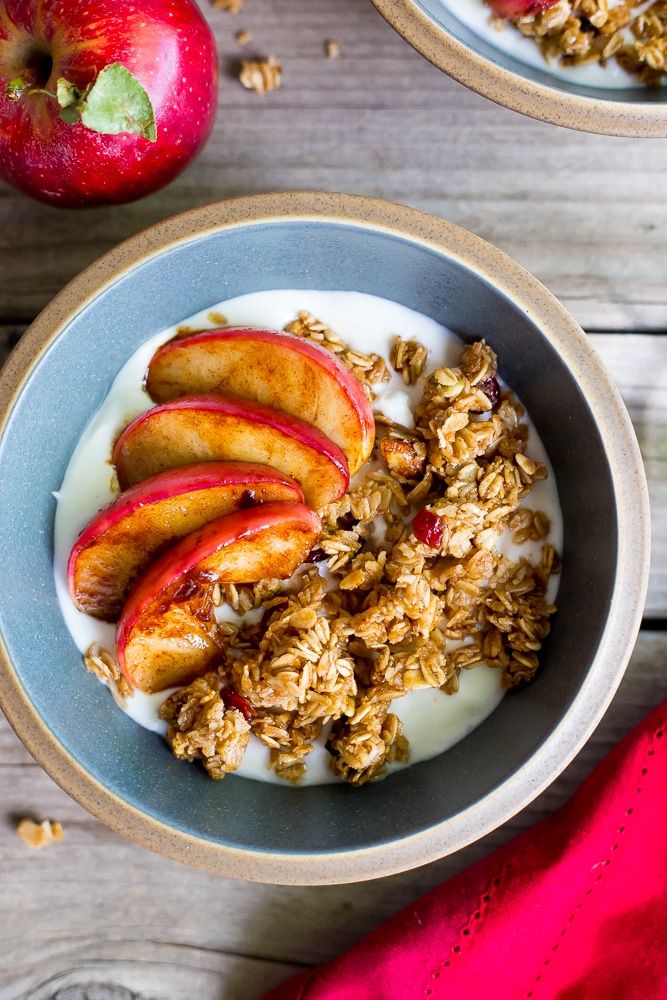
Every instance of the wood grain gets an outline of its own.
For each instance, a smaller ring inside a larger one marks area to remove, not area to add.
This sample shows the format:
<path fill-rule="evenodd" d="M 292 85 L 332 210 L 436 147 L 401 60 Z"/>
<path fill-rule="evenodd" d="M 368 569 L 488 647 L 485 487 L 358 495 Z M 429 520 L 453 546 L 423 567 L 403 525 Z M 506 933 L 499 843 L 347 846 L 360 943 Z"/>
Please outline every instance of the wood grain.
<path fill-rule="evenodd" d="M 450 219 L 498 245 L 539 277 L 568 306 L 587 329 L 667 329 L 667 294 L 663 264 L 667 250 L 667 140 L 644 141 L 575 133 L 524 118 L 464 89 L 411 50 L 364 0 L 248 0 L 238 16 L 202 5 L 217 37 L 221 66 L 219 113 L 213 135 L 199 159 L 170 187 L 134 204 L 117 208 L 69 212 L 37 204 L 0 183 L 0 322 L 29 321 L 71 277 L 121 239 L 166 216 L 208 201 L 256 191 L 307 188 L 350 191 L 400 201 Z M 243 90 L 236 77 L 240 57 L 275 54 L 283 64 L 283 86 L 265 97 Z M 323 45 L 330 37 L 340 41 L 341 59 L 326 60 Z M 254 41 L 242 49 L 234 40 L 239 28 L 250 29 Z"/>
<path fill-rule="evenodd" d="M 646 617 L 667 619 L 667 335 L 601 334 L 591 338 L 619 389 L 632 419 L 644 461 L 648 481 L 652 520 L 652 549 L 649 591 L 646 606 Z"/>
<path fill-rule="evenodd" d="M 0 1000 L 255 1000 L 290 974 L 333 957 L 409 902 L 557 809 L 615 744 L 667 695 L 667 460 L 667 282 L 667 140 L 640 141 L 579 134 L 526 119 L 465 90 L 408 48 L 366 0 L 248 0 L 236 17 L 201 3 L 216 36 L 221 64 L 220 107 L 213 135 L 199 159 L 168 188 L 136 203 L 115 208 L 68 212 L 39 204 L 0 184 L 0 365 L 34 316 L 75 274 L 121 240 L 167 216 L 210 201 L 259 191 L 310 188 L 356 192 L 397 201 L 443 216 L 493 242 L 533 272 L 562 300 L 588 332 L 620 389 L 634 423 L 648 475 L 654 536 L 647 616 L 661 628 L 641 631 L 628 671 L 608 712 L 582 752 L 547 791 L 503 827 L 453 856 L 409 872 L 359 885 L 324 887 L 271 887 L 214 877 L 155 856 L 106 829 L 69 798 L 38 768 L 0 715 Z M 274 54 L 283 64 L 282 88 L 262 98 L 238 84 L 239 59 Z M 30 851 L 15 834 L 22 816 L 58 819 L 64 824 L 65 840 L 40 852 Z M 341 59 L 326 60 L 323 46 L 329 38 L 340 42 Z M 241 49 L 233 36 L 241 28 L 251 31 L 253 42 Z"/>

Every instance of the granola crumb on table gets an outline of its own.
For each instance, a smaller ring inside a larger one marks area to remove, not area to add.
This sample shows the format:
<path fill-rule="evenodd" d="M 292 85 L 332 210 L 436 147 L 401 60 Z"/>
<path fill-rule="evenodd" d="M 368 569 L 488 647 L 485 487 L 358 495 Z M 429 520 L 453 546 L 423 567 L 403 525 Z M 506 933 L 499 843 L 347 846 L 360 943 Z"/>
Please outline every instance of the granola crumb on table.
<path fill-rule="evenodd" d="M 239 80 L 244 87 L 254 91 L 259 94 L 264 94 L 280 87 L 282 70 L 281 63 L 272 55 L 265 60 L 242 60 Z"/>
<path fill-rule="evenodd" d="M 16 832 L 26 845 L 32 849 L 40 849 L 56 842 L 61 842 L 65 836 L 62 825 L 56 821 L 44 820 L 39 823 L 30 818 L 24 818 L 19 822 Z"/>
<path fill-rule="evenodd" d="M 213 8 L 225 10 L 232 14 L 237 14 L 246 0 L 210 0 L 210 3 Z"/>
<path fill-rule="evenodd" d="M 409 747 L 392 704 L 411 690 L 434 687 L 455 695 L 461 672 L 483 664 L 501 671 L 505 689 L 530 680 L 538 668 L 538 654 L 556 608 L 545 599 L 549 577 L 559 571 L 558 554 L 545 540 L 551 527 L 545 514 L 519 505 L 548 470 L 525 454 L 528 432 L 522 407 L 510 392 L 499 392 L 496 355 L 483 341 L 464 348 L 458 367 L 438 369 L 422 380 L 423 395 L 415 411 L 416 427 L 409 431 L 377 415 L 379 462 L 342 498 L 319 511 L 325 532 L 314 555 L 339 585 L 333 588 L 320 574 L 316 562 L 303 568 L 299 591 L 283 591 L 279 580 L 266 580 L 254 585 L 222 585 L 216 591 L 215 602 L 226 601 L 237 613 L 263 608 L 261 623 L 221 624 L 226 662 L 168 698 L 159 713 L 169 724 L 168 739 L 177 757 L 200 760 L 215 779 L 238 767 L 251 733 L 270 750 L 270 765 L 279 777 L 297 784 L 303 778 L 314 742 L 329 725 L 327 744 L 333 772 L 355 785 L 382 775 L 390 762 L 409 760 Z M 375 386 L 390 379 L 384 359 L 350 350 L 338 335 L 304 311 L 285 329 L 323 345 L 354 371 L 372 400 Z M 420 343 L 396 339 L 389 361 L 410 384 L 420 377 L 427 355 Z M 538 566 L 521 557 L 516 563 L 499 553 L 495 544 L 507 528 L 516 544 L 542 540 L 542 556 Z M 386 529 L 382 549 L 373 544 L 372 526 L 380 517 Z M 229 690 L 249 708 L 246 714 L 229 702 Z"/>

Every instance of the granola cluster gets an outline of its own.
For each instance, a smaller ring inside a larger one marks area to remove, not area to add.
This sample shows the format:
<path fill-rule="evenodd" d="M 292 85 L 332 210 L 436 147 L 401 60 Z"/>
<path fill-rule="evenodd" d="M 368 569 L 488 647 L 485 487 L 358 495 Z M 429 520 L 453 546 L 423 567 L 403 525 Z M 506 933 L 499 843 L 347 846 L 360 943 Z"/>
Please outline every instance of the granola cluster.
<path fill-rule="evenodd" d="M 227 707 L 220 693 L 223 686 L 222 678 L 213 671 L 197 679 L 188 686 L 173 693 L 160 707 L 160 717 L 168 723 L 167 738 L 176 757 L 190 761 L 201 759 L 211 777 L 217 779 L 238 768 L 249 740 L 250 726 L 241 711 L 233 706 Z"/>
<path fill-rule="evenodd" d="M 667 71 L 667 0 L 657 0 L 649 5 L 643 0 L 628 0 L 615 4 L 606 0 L 560 0 L 554 6 L 540 13 L 511 21 L 522 34 L 535 40 L 548 62 L 559 62 L 563 67 L 599 63 L 604 66 L 614 58 L 624 70 L 646 85 L 658 85 Z"/>
<path fill-rule="evenodd" d="M 390 378 L 390 373 L 383 358 L 376 354 L 367 355 L 349 348 L 340 337 L 340 336 L 307 311 L 300 311 L 296 319 L 284 327 L 286 331 L 312 341 L 329 350 L 359 379 L 369 399 L 374 399 L 373 389 L 377 384 L 388 382 Z"/>
<path fill-rule="evenodd" d="M 330 726 L 327 744 L 334 773 L 356 785 L 382 774 L 393 760 L 407 761 L 410 750 L 392 705 L 412 689 L 437 688 L 450 695 L 458 691 L 460 672 L 484 664 L 500 670 L 506 689 L 531 679 L 538 667 L 538 654 L 555 608 L 545 597 L 550 576 L 558 571 L 558 555 L 546 541 L 551 526 L 545 514 L 522 505 L 534 483 L 548 475 L 545 466 L 526 455 L 528 432 L 523 409 L 511 393 L 499 391 L 494 352 L 482 341 L 464 349 L 458 367 L 437 369 L 425 379 L 412 431 L 378 415 L 377 457 L 344 497 L 319 511 L 325 531 L 295 590 L 284 591 L 279 580 L 218 587 L 214 599 L 242 613 L 257 608 L 262 619 L 220 626 L 226 653 L 224 665 L 171 696 L 160 711 L 169 724 L 169 739 L 177 756 L 201 759 L 214 778 L 237 767 L 251 731 L 270 751 L 271 765 L 280 777 L 295 783 L 302 778 L 315 740 Z M 357 374 L 372 399 L 374 387 L 390 377 L 384 359 L 350 350 L 334 332 L 305 312 L 286 329 L 326 346 Z M 409 384 L 419 378 L 427 358 L 423 346 L 397 338 L 389 360 Z M 507 528 L 516 543 L 542 541 L 542 558 L 536 566 L 523 557 L 515 563 L 499 552 L 497 542 Z"/>

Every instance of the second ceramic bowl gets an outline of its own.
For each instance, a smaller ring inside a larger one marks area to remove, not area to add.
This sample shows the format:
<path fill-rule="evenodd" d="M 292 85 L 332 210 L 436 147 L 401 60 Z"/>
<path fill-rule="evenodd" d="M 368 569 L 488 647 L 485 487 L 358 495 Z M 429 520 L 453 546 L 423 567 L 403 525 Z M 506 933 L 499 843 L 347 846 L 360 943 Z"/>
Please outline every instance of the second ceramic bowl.
<path fill-rule="evenodd" d="M 585 73 L 578 81 L 576 74 L 565 80 L 551 74 L 536 47 L 532 66 L 493 42 L 493 32 L 481 35 L 470 27 L 467 20 L 451 11 L 443 0 L 372 0 L 373 4 L 394 29 L 414 48 L 440 69 L 469 88 L 499 104 L 539 120 L 583 131 L 629 137 L 667 137 L 667 88 L 656 86 L 633 86 L 629 75 L 627 88 L 619 84 L 609 87 L 587 83 Z M 483 11 L 483 0 L 472 0 Z M 512 33 L 515 29 L 507 26 L 504 31 Z"/>

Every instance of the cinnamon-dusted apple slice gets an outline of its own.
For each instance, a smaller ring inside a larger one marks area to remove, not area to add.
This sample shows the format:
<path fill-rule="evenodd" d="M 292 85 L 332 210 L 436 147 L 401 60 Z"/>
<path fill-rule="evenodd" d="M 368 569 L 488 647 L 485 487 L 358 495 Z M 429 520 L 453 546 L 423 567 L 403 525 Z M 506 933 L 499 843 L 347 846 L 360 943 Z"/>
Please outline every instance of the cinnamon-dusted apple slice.
<path fill-rule="evenodd" d="M 216 394 L 183 397 L 155 407 L 138 417 L 121 435 L 115 445 L 112 456 L 121 487 L 125 488 L 166 469 L 199 461 L 232 460 L 268 465 L 293 477 L 301 485 L 307 504 L 316 509 L 344 495 L 349 482 L 347 462 L 339 448 L 317 428 L 291 415 L 250 400 Z"/>
<path fill-rule="evenodd" d="M 225 515 L 196 530 L 159 558 L 142 576 L 132 591 L 123 609 L 116 633 L 118 659 L 121 670 L 133 685 L 146 692 L 154 692 L 189 682 L 215 664 L 221 654 L 214 615 L 213 592 L 216 582 L 252 583 L 266 577 L 285 579 L 292 575 L 314 546 L 321 534 L 321 521 L 314 512 L 302 503 L 284 501 L 264 504 Z"/>
<path fill-rule="evenodd" d="M 171 340 L 156 352 L 149 365 L 145 384 L 149 395 L 157 402 L 165 402 L 180 396 L 214 392 L 231 393 L 280 409 L 316 426 L 341 448 L 345 454 L 351 475 L 367 460 L 373 447 L 375 430 L 372 408 L 357 377 L 329 351 L 310 341 L 289 333 L 250 328 L 226 328 L 198 333 L 190 337 Z"/>
<path fill-rule="evenodd" d="M 75 604 L 83 612 L 108 621 L 116 621 L 132 586 L 157 555 L 200 526 L 224 514 L 259 503 L 281 500 L 303 501 L 303 494 L 298 484 L 290 477 L 268 466 L 238 462 L 211 462 L 179 467 L 149 478 L 123 492 L 96 515 L 80 535 L 71 552 L 68 564 L 68 586 Z"/>

